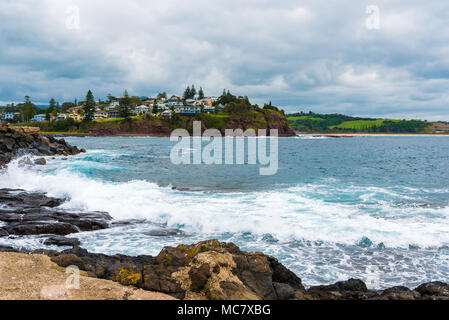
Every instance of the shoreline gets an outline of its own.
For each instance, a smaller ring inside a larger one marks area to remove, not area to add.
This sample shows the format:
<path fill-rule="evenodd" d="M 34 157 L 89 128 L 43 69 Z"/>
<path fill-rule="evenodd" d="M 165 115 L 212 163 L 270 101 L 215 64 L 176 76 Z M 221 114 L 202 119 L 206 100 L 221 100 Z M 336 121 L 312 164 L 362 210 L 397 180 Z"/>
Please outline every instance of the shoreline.
<path fill-rule="evenodd" d="M 299 137 L 327 137 L 336 138 L 355 137 L 359 136 L 364 137 L 364 136 L 375 137 L 387 137 L 391 136 L 398 137 L 449 137 L 449 134 L 410 133 L 297 133 L 296 135 L 288 136 L 279 136 L 280 138 Z M 170 138 L 170 135 L 160 134 L 124 134 L 102 135 L 87 133 L 69 133 L 63 132 L 59 133 L 53 132 L 49 133 L 45 132 L 42 132 L 42 135 L 49 137 L 93 137 L 100 138 L 123 137 L 146 137 L 150 138 L 154 137 L 163 138 Z"/>

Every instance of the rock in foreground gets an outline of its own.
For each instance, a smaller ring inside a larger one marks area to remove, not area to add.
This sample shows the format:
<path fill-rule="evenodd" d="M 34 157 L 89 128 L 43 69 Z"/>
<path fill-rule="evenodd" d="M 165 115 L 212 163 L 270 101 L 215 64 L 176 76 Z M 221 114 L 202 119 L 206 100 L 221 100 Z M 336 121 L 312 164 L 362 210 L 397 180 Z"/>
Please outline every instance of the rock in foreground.
<path fill-rule="evenodd" d="M 43 137 L 40 132 L 40 129 L 36 127 L 17 127 L 0 125 L 0 166 L 8 163 L 15 157 L 24 154 L 51 156 L 49 155 L 74 155 L 84 151 L 83 149 L 79 150 L 76 146 L 72 146 L 66 143 L 64 139 L 59 140 L 52 137 Z M 44 164 L 41 159 L 38 164 Z"/>
<path fill-rule="evenodd" d="M 3 300 L 46 300 L 44 299 L 59 300 L 172 300 L 173 297 L 160 293 L 151 292 L 131 287 L 124 286 L 110 280 L 96 279 L 88 276 L 82 271 L 79 278 L 79 289 L 76 288 L 76 282 L 70 282 L 68 287 L 67 280 L 71 273 L 66 273 L 66 269 L 62 268 L 51 262 L 49 257 L 43 255 L 15 253 L 11 252 L 0 252 L 0 298 Z"/>
<path fill-rule="evenodd" d="M 180 245 L 176 247 L 165 247 L 156 258 L 149 256 L 130 257 L 119 255 L 110 256 L 99 254 L 93 254 L 77 247 L 61 252 L 51 252 L 52 260 L 61 266 L 76 265 L 81 269 L 87 271 L 90 275 L 117 281 L 125 285 L 131 285 L 151 291 L 162 292 L 183 299 L 242 300 L 242 299 L 259 300 L 264 299 L 268 300 L 289 299 L 303 296 L 305 291 L 300 279 L 275 259 L 262 253 L 250 253 L 241 251 L 237 246 L 231 243 L 221 243 L 216 240 L 210 240 L 191 245 Z"/>
<path fill-rule="evenodd" d="M 90 277 L 112 280 L 126 286 L 132 286 L 146 291 L 163 293 L 179 299 L 196 300 L 283 300 L 293 299 L 310 300 L 449 300 L 449 285 L 442 282 L 432 282 L 422 284 L 413 290 L 399 286 L 381 290 L 369 290 L 363 281 L 356 279 L 338 282 L 334 284 L 310 287 L 307 291 L 299 278 L 275 259 L 262 253 L 243 252 L 232 243 L 221 243 L 216 240 L 210 240 L 195 244 L 164 248 L 157 257 L 147 256 L 132 257 L 121 255 L 109 255 L 91 253 L 77 246 L 69 250 L 58 252 L 50 250 L 22 251 L 28 253 L 46 255 L 60 267 L 76 266 Z M 17 252 L 14 248 L 0 247 L 0 252 Z"/>

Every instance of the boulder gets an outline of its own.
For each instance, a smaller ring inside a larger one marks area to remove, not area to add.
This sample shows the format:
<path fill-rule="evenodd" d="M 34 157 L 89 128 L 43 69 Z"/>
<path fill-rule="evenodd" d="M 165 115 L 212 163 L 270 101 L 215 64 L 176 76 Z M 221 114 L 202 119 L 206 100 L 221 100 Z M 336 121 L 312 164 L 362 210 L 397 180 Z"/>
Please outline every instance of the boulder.
<path fill-rule="evenodd" d="M 43 155 L 47 156 L 59 154 L 74 155 L 84 151 L 70 145 L 63 139 L 58 140 L 52 137 L 42 137 L 39 127 L 25 127 L 5 126 L 1 126 L 0 135 L 0 164 L 3 165 L 11 161 L 12 159 L 21 155 L 28 154 L 36 156 Z M 45 165 L 45 159 L 41 158 L 34 163 L 40 165 Z"/>
<path fill-rule="evenodd" d="M 420 298 L 420 293 L 416 291 L 413 291 L 406 287 L 402 286 L 396 286 L 383 290 L 378 299 L 383 300 L 415 300 L 419 298 Z"/>
<path fill-rule="evenodd" d="M 82 231 L 90 231 L 108 228 L 112 219 L 109 214 L 102 212 L 70 212 L 56 208 L 64 201 L 60 199 L 48 197 L 44 194 L 35 192 L 30 193 L 20 190 L 0 189 L 0 201 L 4 205 L 0 210 L 0 220 L 7 224 L 2 227 L 2 235 L 6 232 L 11 235 L 38 235 L 42 234 L 65 235 Z"/>
<path fill-rule="evenodd" d="M 48 238 L 44 241 L 45 246 L 46 245 L 66 246 L 76 246 L 80 245 L 80 241 L 76 238 L 69 238 L 61 236 L 52 236 Z"/>
<path fill-rule="evenodd" d="M 449 284 L 438 281 L 433 281 L 435 282 L 431 282 L 422 284 L 415 289 L 424 299 L 434 299 L 432 300 L 439 299 L 444 300 L 449 299 Z"/>
<path fill-rule="evenodd" d="M 350 279 L 346 281 L 341 281 L 334 284 L 330 285 L 313 286 L 307 290 L 306 294 L 313 299 L 336 300 L 361 300 L 373 298 L 378 296 L 377 292 L 368 290 L 364 282 L 358 279 Z"/>
<path fill-rule="evenodd" d="M 34 160 L 34 164 L 39 165 L 46 165 L 46 163 L 47 163 L 45 158 L 39 158 Z"/>
<path fill-rule="evenodd" d="M 211 299 L 218 300 L 249 299 L 253 300 L 272 299 L 293 299 L 296 293 L 305 291 L 300 279 L 278 262 L 275 258 L 267 256 L 262 253 L 253 253 L 241 251 L 238 247 L 231 243 L 221 243 L 216 240 L 209 240 L 190 245 L 180 245 L 176 247 L 166 247 L 154 258 L 148 256 L 130 257 L 119 255 L 109 256 L 89 253 L 77 247 L 54 255 L 66 254 L 75 254 L 83 261 L 83 270 L 98 277 L 109 279 L 128 285 L 133 285 L 147 290 L 162 292 L 178 298 L 189 299 Z M 58 259 L 52 259 L 58 263 Z"/>

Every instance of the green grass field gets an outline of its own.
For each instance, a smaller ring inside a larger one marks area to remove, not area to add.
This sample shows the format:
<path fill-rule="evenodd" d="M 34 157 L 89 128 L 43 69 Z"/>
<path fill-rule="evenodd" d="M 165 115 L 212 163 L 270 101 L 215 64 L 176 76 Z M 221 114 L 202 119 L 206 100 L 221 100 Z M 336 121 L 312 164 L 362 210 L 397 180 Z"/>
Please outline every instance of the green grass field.
<path fill-rule="evenodd" d="M 380 127 L 386 119 L 380 119 L 376 120 L 364 120 L 346 121 L 338 125 L 329 127 L 331 129 L 348 129 L 359 130 L 363 130 L 375 127 Z M 400 121 L 398 120 L 389 120 L 392 121 Z"/>
<path fill-rule="evenodd" d="M 291 117 L 287 117 L 287 120 L 291 121 L 302 120 L 324 120 L 321 118 L 317 117 L 301 116 L 289 116 Z"/>

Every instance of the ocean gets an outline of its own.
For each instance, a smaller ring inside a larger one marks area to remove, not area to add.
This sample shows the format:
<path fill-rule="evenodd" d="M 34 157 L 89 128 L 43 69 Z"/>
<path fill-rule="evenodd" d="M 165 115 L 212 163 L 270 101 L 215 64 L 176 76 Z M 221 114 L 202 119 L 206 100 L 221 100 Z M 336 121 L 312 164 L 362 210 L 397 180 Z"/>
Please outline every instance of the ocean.
<path fill-rule="evenodd" d="M 0 171 L 0 188 L 20 188 L 30 191 L 43 191 L 52 196 L 68 198 L 63 207 L 69 210 L 107 211 L 117 220 L 135 219 L 136 223 L 93 232 L 86 232 L 70 235 L 80 239 L 82 247 L 97 253 L 137 255 L 146 254 L 156 255 L 164 246 L 194 243 L 198 241 L 215 238 L 221 241 L 233 242 L 243 250 L 264 252 L 277 258 L 300 277 L 306 286 L 331 283 L 352 278 L 363 279 L 369 288 L 378 289 L 399 285 L 414 287 L 426 281 L 449 281 L 449 137 L 372 136 L 351 138 L 301 137 L 279 138 L 279 167 L 276 175 L 260 176 L 258 165 L 173 165 L 170 160 L 170 151 L 175 143 L 168 138 L 107 137 L 71 137 L 66 139 L 70 144 L 85 148 L 88 152 L 67 159 L 47 157 L 48 165 L 26 168 L 13 161 L 6 170 Z M 0 239 L 0 244 L 38 248 L 44 247 L 42 238 L 30 236 L 13 240 Z"/>

